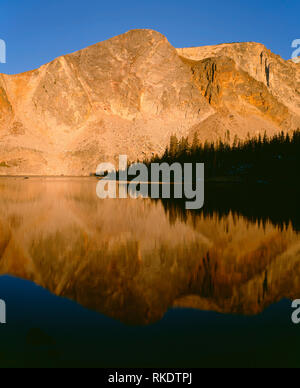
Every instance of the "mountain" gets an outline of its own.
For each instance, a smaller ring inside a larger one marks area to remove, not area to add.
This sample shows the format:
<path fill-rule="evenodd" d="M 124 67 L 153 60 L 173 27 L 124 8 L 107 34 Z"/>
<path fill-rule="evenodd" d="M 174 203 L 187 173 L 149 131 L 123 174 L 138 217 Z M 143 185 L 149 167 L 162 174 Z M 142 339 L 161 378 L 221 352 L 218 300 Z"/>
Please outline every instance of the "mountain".
<path fill-rule="evenodd" d="M 237 314 L 248 315 L 259 314 L 271 305 L 285 299 L 296 300 L 300 294 L 300 236 L 291 225 L 282 227 L 274 225 L 269 221 L 263 222 L 252 221 L 231 211 L 222 217 L 216 212 L 209 215 L 186 213 L 186 217 L 169 213 L 160 201 L 142 200 L 99 200 L 95 194 L 95 180 L 90 178 L 69 178 L 54 180 L 48 177 L 26 180 L 19 178 L 5 178 L 0 181 L 1 198 L 0 207 L 0 273 L 32 281 L 56 295 L 74 300 L 85 307 L 102 313 L 128 324 L 144 325 L 156 322 L 173 306 L 215 311 L 226 314 Z"/>
<path fill-rule="evenodd" d="M 270 134 L 280 131 L 289 131 L 300 127 L 300 65 L 276 56 L 259 43 L 241 43 L 197 48 L 175 49 L 161 33 L 150 30 L 134 30 L 114 38 L 69 55 L 58 58 L 36 70 L 16 75 L 0 75 L 0 175 L 88 175 L 95 172 L 98 164 L 104 161 L 112 162 L 121 154 L 127 154 L 132 161 L 163 152 L 172 134 L 192 137 L 196 131 L 202 141 L 223 138 L 241 138 L 266 132 Z"/>

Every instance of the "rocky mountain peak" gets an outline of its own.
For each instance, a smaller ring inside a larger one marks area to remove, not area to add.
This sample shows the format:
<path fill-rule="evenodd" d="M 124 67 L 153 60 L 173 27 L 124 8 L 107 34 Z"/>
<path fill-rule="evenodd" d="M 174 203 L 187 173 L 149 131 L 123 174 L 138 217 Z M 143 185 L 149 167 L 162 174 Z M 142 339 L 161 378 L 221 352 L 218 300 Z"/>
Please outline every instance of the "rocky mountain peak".
<path fill-rule="evenodd" d="M 103 161 L 114 161 L 119 154 L 127 154 L 132 161 L 163 152 L 172 134 L 179 136 L 192 136 L 196 130 L 203 141 L 221 138 L 229 131 L 233 137 L 243 138 L 249 133 L 253 135 L 266 132 L 270 134 L 283 130 L 288 131 L 300 127 L 300 66 L 284 60 L 258 43 L 237 43 L 182 49 L 175 49 L 161 33 L 151 30 L 134 30 L 68 55 L 60 57 L 36 70 L 17 75 L 0 75 L 0 175 L 88 175 L 95 172 L 97 165 Z"/>

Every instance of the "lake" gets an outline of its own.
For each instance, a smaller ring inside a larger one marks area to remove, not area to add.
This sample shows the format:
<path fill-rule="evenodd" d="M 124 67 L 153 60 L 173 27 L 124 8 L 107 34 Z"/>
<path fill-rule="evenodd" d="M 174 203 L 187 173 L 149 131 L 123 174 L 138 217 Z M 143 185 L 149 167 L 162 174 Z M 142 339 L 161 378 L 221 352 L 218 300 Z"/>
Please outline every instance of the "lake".
<path fill-rule="evenodd" d="M 298 351 L 300 343 L 299 327 L 291 322 L 291 300 L 300 299 L 300 247 L 298 194 L 285 192 L 285 198 L 272 189 L 234 186 L 210 185 L 206 189 L 205 208 L 200 211 L 186 211 L 181 201 L 141 199 L 99 199 L 96 194 L 97 179 L 93 178 L 0 178 L 0 298 L 6 302 L 8 324 L 0 326 L 0 366 L 180 367 L 207 367 L 300 366 Z"/>

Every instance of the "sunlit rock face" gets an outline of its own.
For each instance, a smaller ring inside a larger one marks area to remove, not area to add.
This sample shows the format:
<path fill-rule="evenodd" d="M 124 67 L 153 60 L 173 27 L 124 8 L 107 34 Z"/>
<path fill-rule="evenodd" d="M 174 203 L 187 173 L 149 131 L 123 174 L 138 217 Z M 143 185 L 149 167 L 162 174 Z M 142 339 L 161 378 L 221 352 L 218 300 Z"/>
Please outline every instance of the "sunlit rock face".
<path fill-rule="evenodd" d="M 287 106 L 291 111 L 299 115 L 300 111 L 300 97 L 299 93 L 300 83 L 300 70 L 299 66 L 290 60 L 286 61 L 279 56 L 274 54 L 262 44 L 251 42 L 240 43 L 224 44 L 213 46 L 207 46 L 203 47 L 178 49 L 178 53 L 183 57 L 196 61 L 203 61 L 204 59 L 226 57 L 231 59 L 239 69 L 245 72 L 253 79 L 264 84 L 275 98 L 280 102 Z"/>
<path fill-rule="evenodd" d="M 59 296 L 70 298 L 87 308 L 100 312 L 128 324 L 145 325 L 159 321 L 171 307 L 182 307 L 246 315 L 259 313 L 272 304 L 285 298 L 296 299 L 300 293 L 299 265 L 300 261 L 300 237 L 290 225 L 282 230 L 270 223 L 259 224 L 231 214 L 220 219 L 217 214 L 207 217 L 188 212 L 184 218 L 175 212 L 170 214 L 160 201 L 138 199 L 118 200 L 99 200 L 96 195 L 97 180 L 91 179 L 64 179 L 56 180 L 51 178 L 23 180 L 11 178 L 0 181 L 0 274 L 8 274 L 32 281 Z"/>
<path fill-rule="evenodd" d="M 288 131 L 300 127 L 300 99 L 299 95 L 300 69 L 298 65 L 274 55 L 262 45 L 254 43 L 233 44 L 176 50 L 161 33 L 149 30 L 135 30 L 75 53 L 61 57 L 33 71 L 17 75 L 0 75 L 0 175 L 88 175 L 95 172 L 98 164 L 103 161 L 114 161 L 119 154 L 127 154 L 130 160 L 142 159 L 155 153 L 162 154 L 172 134 L 192 137 L 196 130 L 202 141 L 230 137 L 232 141 L 236 136 L 240 138 L 265 132 L 272 134 L 281 130 Z"/>

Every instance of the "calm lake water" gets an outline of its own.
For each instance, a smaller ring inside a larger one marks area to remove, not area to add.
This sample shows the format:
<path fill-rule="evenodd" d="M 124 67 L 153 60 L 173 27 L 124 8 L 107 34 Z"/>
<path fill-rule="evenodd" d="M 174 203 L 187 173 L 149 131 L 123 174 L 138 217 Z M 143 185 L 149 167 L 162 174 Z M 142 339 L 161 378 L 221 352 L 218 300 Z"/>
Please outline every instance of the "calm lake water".
<path fill-rule="evenodd" d="M 7 307 L 7 325 L 0 325 L 0 366 L 66 366 L 139 367 L 292 366 L 299 367 L 300 327 L 291 322 L 291 300 L 300 299 L 300 243 L 298 206 L 293 201 L 293 196 L 279 204 L 274 192 L 244 190 L 214 186 L 207 189 L 205 209 L 198 212 L 186 212 L 180 202 L 144 199 L 112 200 L 100 200 L 96 195 L 97 180 L 73 178 L 0 178 L 0 299 L 5 300 Z"/>

